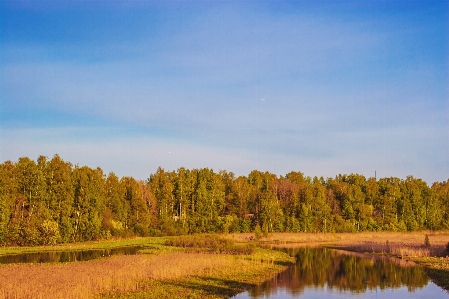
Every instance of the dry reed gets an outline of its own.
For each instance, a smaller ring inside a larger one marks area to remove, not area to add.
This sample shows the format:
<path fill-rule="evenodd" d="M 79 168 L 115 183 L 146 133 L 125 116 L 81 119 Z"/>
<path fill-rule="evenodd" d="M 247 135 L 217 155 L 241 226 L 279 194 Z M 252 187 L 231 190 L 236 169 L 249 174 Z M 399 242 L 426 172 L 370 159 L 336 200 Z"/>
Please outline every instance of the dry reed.
<path fill-rule="evenodd" d="M 149 289 L 153 282 L 165 280 L 176 280 L 197 275 L 215 275 L 219 274 L 230 277 L 243 273 L 257 273 L 258 280 L 269 272 L 278 271 L 284 266 L 274 265 L 274 260 L 278 259 L 269 251 L 259 250 L 253 254 L 249 255 L 211 254 L 202 252 L 186 252 L 165 247 L 160 251 L 149 250 L 148 254 L 124 256 L 118 256 L 85 262 L 80 262 L 61 264 L 13 264 L 0 266 L 0 299 L 16 298 L 91 298 L 104 294 L 121 294 Z"/>
<path fill-rule="evenodd" d="M 81 299 L 94 297 L 100 293 L 108 291 L 129 292 L 140 290 L 142 284 L 151 280 L 175 279 L 192 275 L 196 275 L 219 269 L 223 271 L 242 271 L 253 261 L 226 255 L 213 255 L 209 254 L 172 252 L 160 255 L 148 255 L 118 256 L 94 261 L 64 264 L 25 264 L 5 265 L 0 267 L 0 298 L 72 298 Z"/>
<path fill-rule="evenodd" d="M 426 231 L 421 231 L 417 232 L 371 232 L 349 233 L 274 233 L 260 241 L 272 244 L 276 244 L 280 246 L 314 245 L 327 244 L 353 249 L 360 252 L 381 253 L 386 253 L 404 257 L 407 256 L 421 257 L 430 256 L 444 256 L 448 254 L 445 247 L 449 242 L 449 232 L 445 231 L 432 232 Z M 229 236 L 236 241 L 244 242 L 253 238 L 253 234 L 236 234 Z M 427 235 L 430 243 L 429 247 L 424 247 L 425 236 Z"/>

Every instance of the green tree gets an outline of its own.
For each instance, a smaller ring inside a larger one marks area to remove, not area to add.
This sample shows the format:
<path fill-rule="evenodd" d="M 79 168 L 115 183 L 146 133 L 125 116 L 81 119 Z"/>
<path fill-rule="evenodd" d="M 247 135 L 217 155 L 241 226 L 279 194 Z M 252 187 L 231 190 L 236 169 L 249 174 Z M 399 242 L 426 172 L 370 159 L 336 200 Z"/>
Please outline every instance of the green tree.
<path fill-rule="evenodd" d="M 86 166 L 80 167 L 82 168 L 76 167 L 73 171 L 73 177 L 72 182 L 74 186 L 74 204 L 72 217 L 74 221 L 74 231 L 73 240 L 77 241 L 98 239 L 101 235 L 101 228 L 104 220 L 102 219 L 105 207 L 105 193 L 104 186 L 105 180 L 103 172 L 100 168 L 93 170 Z"/>
<path fill-rule="evenodd" d="M 8 235 L 9 229 L 10 219 L 14 218 L 13 215 L 15 202 L 17 197 L 19 196 L 18 191 L 16 168 L 14 164 L 10 160 L 0 164 L 0 245 L 5 245 L 8 241 Z"/>
<path fill-rule="evenodd" d="M 315 220 L 315 232 L 328 232 L 331 225 L 330 221 L 331 219 L 330 212 L 331 214 L 331 208 L 326 199 L 326 188 L 323 183 L 323 179 L 318 179 L 315 177 L 313 181 L 312 190 L 312 194 L 313 198 L 312 203 L 312 209 L 313 217 Z"/>
<path fill-rule="evenodd" d="M 227 209 L 228 213 L 237 215 L 241 219 L 248 219 L 254 216 L 254 215 L 250 213 L 249 209 L 249 205 L 251 194 L 251 189 L 247 178 L 243 176 L 239 176 L 238 178 L 233 181 L 231 191 L 227 198 Z"/>
<path fill-rule="evenodd" d="M 105 208 L 103 216 L 102 226 L 102 230 L 108 235 L 108 231 L 111 235 L 120 236 L 125 236 L 125 230 L 129 212 L 130 210 L 130 203 L 126 199 L 124 195 L 125 192 L 121 183 L 120 182 L 118 177 L 112 172 L 110 172 L 105 182 Z"/>
<path fill-rule="evenodd" d="M 174 234 L 177 232 L 174 228 L 174 220 L 176 208 L 176 205 L 174 192 L 173 175 L 164 171 L 165 170 L 159 167 L 155 174 L 150 175 L 149 184 L 150 182 L 151 189 L 156 199 L 158 209 L 159 219 L 159 230 L 168 234 Z"/>
<path fill-rule="evenodd" d="M 375 207 L 379 212 L 381 216 L 381 224 L 383 230 L 396 230 L 396 226 L 398 222 L 398 208 L 400 209 L 401 198 L 400 183 L 400 179 L 392 177 L 390 178 L 383 178 L 379 180 L 379 194 L 378 201 L 374 203 Z"/>
<path fill-rule="evenodd" d="M 193 178 L 194 174 L 189 170 L 182 167 L 178 169 L 174 177 L 174 183 L 175 205 L 175 215 L 174 215 L 176 222 L 181 226 L 177 229 L 182 232 L 186 232 L 188 230 L 187 226 L 188 220 L 191 215 L 191 209 L 190 209 L 195 186 L 195 179 Z"/>
<path fill-rule="evenodd" d="M 433 201 L 434 205 L 434 209 L 440 206 L 441 208 L 440 212 L 441 218 L 434 216 L 439 218 L 439 223 L 441 223 L 437 226 L 445 229 L 449 229 L 449 180 L 441 182 L 436 182 L 432 185 L 433 195 L 434 196 Z M 436 213 L 432 214 L 436 216 Z"/>
<path fill-rule="evenodd" d="M 59 234 L 62 242 L 69 242 L 73 234 L 73 229 L 71 216 L 73 212 L 74 191 L 71 179 L 72 175 L 72 165 L 60 158 L 60 155 L 56 155 L 45 165 L 45 173 L 47 193 L 47 198 L 46 203 L 51 217 L 46 220 L 49 221 L 55 221 L 59 230 Z"/>
<path fill-rule="evenodd" d="M 147 203 L 141 194 L 141 188 L 138 182 L 134 178 L 128 177 L 123 177 L 120 182 L 123 188 L 124 193 L 124 197 L 129 205 L 130 209 L 126 223 L 126 227 L 128 228 L 136 234 L 141 236 L 145 236 L 149 235 L 150 215 Z"/>
<path fill-rule="evenodd" d="M 39 166 L 32 160 L 26 157 L 20 158 L 16 165 L 17 172 L 18 193 L 16 197 L 14 211 L 15 209 L 15 217 L 12 221 L 13 230 L 18 230 L 18 235 L 16 241 L 20 245 L 37 245 L 40 241 L 40 235 L 38 228 L 42 221 L 49 218 L 49 212 L 45 205 L 46 187 L 43 169 L 45 159 L 42 155 L 39 159 Z"/>

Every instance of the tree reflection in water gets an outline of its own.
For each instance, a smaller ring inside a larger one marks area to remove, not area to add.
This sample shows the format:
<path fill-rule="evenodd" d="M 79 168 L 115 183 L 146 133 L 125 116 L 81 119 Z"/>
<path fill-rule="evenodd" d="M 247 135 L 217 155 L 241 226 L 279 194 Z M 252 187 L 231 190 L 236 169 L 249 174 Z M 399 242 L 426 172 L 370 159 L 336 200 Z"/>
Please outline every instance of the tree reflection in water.
<path fill-rule="evenodd" d="M 139 250 L 144 248 L 144 246 L 127 246 L 123 247 L 119 247 L 110 249 L 67 251 L 42 252 L 0 256 L 0 264 L 17 263 L 59 263 L 81 261 L 86 261 L 99 258 L 106 257 L 113 255 L 130 255 L 137 254 Z"/>
<path fill-rule="evenodd" d="M 404 261 L 404 265 L 400 266 L 394 260 L 387 258 L 362 258 L 354 254 L 344 254 L 340 251 L 324 248 L 296 248 L 287 250 L 289 254 L 296 257 L 297 262 L 287 270 L 277 275 L 276 277 L 262 285 L 252 288 L 249 292 L 250 297 L 257 297 L 263 294 L 270 294 L 272 290 L 280 288 L 287 289 L 290 294 L 297 295 L 303 293 L 306 287 L 313 287 L 322 288 L 326 286 L 331 289 L 342 291 L 349 291 L 355 293 L 364 293 L 369 290 L 385 289 L 390 288 L 399 288 L 406 285 L 410 292 L 428 285 L 429 279 L 423 268 Z"/>

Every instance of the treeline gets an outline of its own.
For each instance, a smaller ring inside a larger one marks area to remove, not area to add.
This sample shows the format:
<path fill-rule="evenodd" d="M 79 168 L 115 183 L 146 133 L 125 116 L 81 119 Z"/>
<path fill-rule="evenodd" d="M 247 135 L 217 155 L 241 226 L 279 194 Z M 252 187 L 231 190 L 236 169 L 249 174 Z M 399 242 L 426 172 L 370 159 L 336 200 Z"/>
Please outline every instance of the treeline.
<path fill-rule="evenodd" d="M 16 162 L 6 161 L 0 165 L 0 244 L 15 245 L 30 245 L 63 243 L 115 237 L 188 234 L 196 233 L 229 232 L 346 232 L 387 230 L 394 231 L 433 230 L 449 228 L 449 181 L 433 183 L 430 187 L 422 180 L 409 176 L 405 180 L 393 177 L 380 179 L 368 178 L 358 174 L 342 175 L 327 179 L 306 177 L 300 172 L 291 172 L 283 176 L 254 170 L 247 176 L 235 177 L 232 172 L 222 171 L 216 172 L 207 168 L 190 170 L 183 168 L 168 172 L 160 168 L 145 181 L 138 181 L 131 177 L 119 178 L 112 172 L 107 175 L 101 169 L 75 166 L 56 155 L 50 160 L 42 155 L 35 161 L 24 156 Z"/>

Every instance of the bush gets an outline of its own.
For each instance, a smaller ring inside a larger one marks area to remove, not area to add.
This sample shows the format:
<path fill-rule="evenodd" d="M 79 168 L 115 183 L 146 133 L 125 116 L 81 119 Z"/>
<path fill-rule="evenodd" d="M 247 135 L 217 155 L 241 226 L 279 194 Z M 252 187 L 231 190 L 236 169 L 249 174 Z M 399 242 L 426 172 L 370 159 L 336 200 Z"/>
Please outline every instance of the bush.
<path fill-rule="evenodd" d="M 35 246 L 39 244 L 40 234 L 39 230 L 35 227 L 34 227 L 30 225 L 22 228 L 21 227 L 20 233 L 20 237 L 21 239 L 19 245 L 24 246 Z"/>
<path fill-rule="evenodd" d="M 446 251 L 449 255 L 449 241 L 446 246 Z"/>
<path fill-rule="evenodd" d="M 248 233 L 251 232 L 251 221 L 243 219 L 240 219 L 239 222 L 239 228 L 240 232 L 244 233 Z"/>
<path fill-rule="evenodd" d="M 41 235 L 40 242 L 43 245 L 56 245 L 58 241 L 60 241 L 61 238 L 59 230 L 59 226 L 58 223 L 52 220 L 44 220 L 39 229 Z"/>
<path fill-rule="evenodd" d="M 426 233 L 424 243 L 425 248 L 426 247 L 430 247 L 431 245 L 430 246 L 430 241 L 428 236 Z"/>
<path fill-rule="evenodd" d="M 262 238 L 263 236 L 262 231 L 259 224 L 256 224 L 254 232 L 255 234 L 255 238 L 258 240 Z"/>

